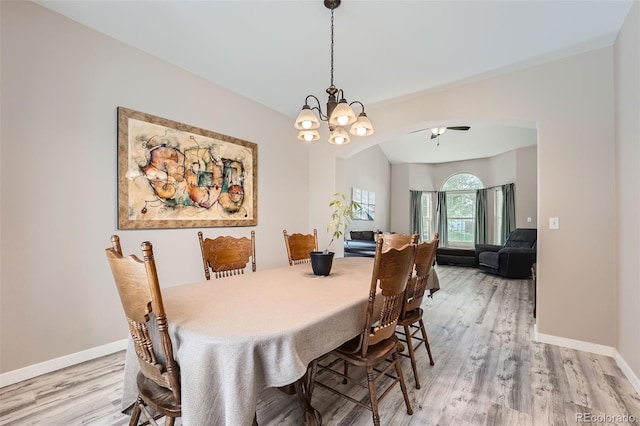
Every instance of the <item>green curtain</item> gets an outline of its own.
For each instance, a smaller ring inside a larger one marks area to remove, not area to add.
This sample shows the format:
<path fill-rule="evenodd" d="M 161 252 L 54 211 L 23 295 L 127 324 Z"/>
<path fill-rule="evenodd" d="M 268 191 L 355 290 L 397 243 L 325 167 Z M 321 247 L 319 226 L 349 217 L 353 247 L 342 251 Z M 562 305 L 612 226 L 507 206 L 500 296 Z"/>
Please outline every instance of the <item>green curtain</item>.
<path fill-rule="evenodd" d="M 422 226 L 422 191 L 418 191 L 410 190 L 410 229 L 412 234 L 417 233 L 421 240 L 423 231 Z"/>
<path fill-rule="evenodd" d="M 437 221 L 437 231 L 439 234 L 439 246 L 446 246 L 448 242 L 447 216 L 446 193 L 445 191 L 438 191 L 437 194 L 436 219 Z"/>
<path fill-rule="evenodd" d="M 502 236 L 502 242 L 506 241 L 510 233 L 514 231 L 516 227 L 515 204 L 515 186 L 514 182 L 509 184 L 502 185 L 503 200 L 502 223 L 502 228 L 501 232 Z"/>
<path fill-rule="evenodd" d="M 476 192 L 476 216 L 475 231 L 474 240 L 475 244 L 486 244 L 487 242 L 488 225 L 487 208 L 487 189 L 478 189 Z"/>

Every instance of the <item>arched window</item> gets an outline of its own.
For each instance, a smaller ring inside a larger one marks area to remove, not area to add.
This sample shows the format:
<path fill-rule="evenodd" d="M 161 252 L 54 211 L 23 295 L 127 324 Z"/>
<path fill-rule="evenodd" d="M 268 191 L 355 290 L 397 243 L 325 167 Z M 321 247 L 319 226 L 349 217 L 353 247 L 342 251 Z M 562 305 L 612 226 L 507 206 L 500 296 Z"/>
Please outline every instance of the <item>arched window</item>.
<path fill-rule="evenodd" d="M 476 189 L 482 189 L 484 186 L 481 180 L 475 175 L 468 173 L 459 173 L 451 176 L 443 183 L 441 190 L 446 192 L 447 216 L 447 233 L 448 240 L 446 244 L 450 246 L 471 247 L 474 245 L 474 237 L 476 218 L 476 210 L 475 206 L 476 200 Z"/>

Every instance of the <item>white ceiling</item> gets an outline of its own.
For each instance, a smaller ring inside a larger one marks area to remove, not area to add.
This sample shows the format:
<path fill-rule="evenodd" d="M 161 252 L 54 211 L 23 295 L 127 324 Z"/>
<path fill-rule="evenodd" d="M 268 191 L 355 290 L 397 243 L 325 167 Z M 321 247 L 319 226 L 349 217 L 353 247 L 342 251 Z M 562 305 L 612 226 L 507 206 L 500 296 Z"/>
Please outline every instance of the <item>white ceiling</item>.
<path fill-rule="evenodd" d="M 385 1 L 345 0 L 335 12 L 335 85 L 343 90 L 348 100 L 359 100 L 368 105 L 523 64 L 537 63 L 612 45 L 632 4 L 632 0 L 586 0 L 414 1 L 389 0 Z M 191 72 L 293 118 L 297 115 L 307 94 L 315 94 L 324 104 L 330 80 L 330 13 L 321 0 L 272 1 L 268 0 L 202 1 L 139 1 L 86 0 L 82 1 L 35 1 L 41 5 Z M 443 154 L 445 143 L 458 140 L 476 145 L 483 134 L 495 144 L 501 131 L 474 126 L 469 132 L 448 132 L 441 137 L 440 149 L 429 155 L 429 162 L 451 161 L 451 153 Z M 380 146 L 392 162 L 417 162 L 429 133 L 422 132 L 394 140 L 406 148 L 390 150 Z M 458 146 L 457 152 L 466 152 Z"/>

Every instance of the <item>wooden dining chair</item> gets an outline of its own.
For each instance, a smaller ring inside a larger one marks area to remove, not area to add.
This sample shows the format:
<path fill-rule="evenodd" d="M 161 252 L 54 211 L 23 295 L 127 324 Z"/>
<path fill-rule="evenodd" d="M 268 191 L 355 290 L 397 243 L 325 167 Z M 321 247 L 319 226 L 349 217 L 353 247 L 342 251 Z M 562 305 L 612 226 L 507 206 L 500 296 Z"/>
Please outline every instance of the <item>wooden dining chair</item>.
<path fill-rule="evenodd" d="M 283 232 L 287 251 L 289 266 L 305 263 L 310 263 L 310 251 L 318 251 L 317 229 L 313 229 L 313 234 L 302 234 L 300 233 L 288 234 L 286 228 Z"/>
<path fill-rule="evenodd" d="M 417 244 L 419 238 L 418 234 L 409 235 L 407 234 L 380 234 L 378 238 L 381 238 L 383 241 L 382 250 L 383 252 L 387 251 L 391 248 L 400 248 L 408 244 Z"/>
<path fill-rule="evenodd" d="M 415 350 L 423 344 L 425 345 L 430 361 L 430 365 L 434 365 L 434 360 L 432 355 L 427 333 L 423 319 L 423 310 L 421 306 L 427 285 L 429 276 L 432 271 L 432 266 L 439 240 L 438 232 L 431 241 L 422 243 L 417 246 L 414 267 L 414 272 L 411 276 L 405 292 L 405 297 L 396 331 L 400 341 L 406 343 L 408 350 L 408 354 L 402 352 L 401 355 L 410 358 L 416 386 L 417 390 L 421 387 L 419 379 L 415 355 Z M 422 337 L 418 336 L 418 332 L 421 332 Z M 419 342 L 414 347 L 414 341 Z"/>
<path fill-rule="evenodd" d="M 385 252 L 382 251 L 383 241 L 378 239 L 372 274 L 368 303 L 365 315 L 364 327 L 359 335 L 319 359 L 312 361 L 309 394 L 312 395 L 314 384 L 337 394 L 352 402 L 372 411 L 374 425 L 380 425 L 380 419 L 378 411 L 379 401 L 389 394 L 392 387 L 399 383 L 401 388 L 408 415 L 413 413 L 402 372 L 398 351 L 399 344 L 395 331 L 402 305 L 408 276 L 413 266 L 416 246 L 412 243 L 400 249 L 392 248 Z M 323 372 L 328 372 L 343 378 L 343 383 L 350 381 L 369 390 L 369 403 L 367 404 L 337 389 L 337 385 L 324 383 L 317 378 Z M 349 376 L 347 365 L 365 367 L 367 374 L 367 386 Z M 378 395 L 377 383 L 384 378 L 390 379 L 391 383 Z M 343 373 L 336 369 L 337 364 L 344 364 Z M 334 362 L 327 362 L 331 356 L 335 356 Z"/>
<path fill-rule="evenodd" d="M 245 237 L 238 238 L 229 236 L 220 236 L 214 239 L 204 238 L 201 231 L 198 232 L 198 236 L 204 269 L 205 277 L 209 281 L 211 278 L 210 270 L 214 273 L 215 278 L 226 277 L 236 275 L 243 274 L 250 260 L 253 273 L 256 271 L 255 238 L 255 231 L 252 230 L 250 239 Z"/>
<path fill-rule="evenodd" d="M 155 423 L 154 415 L 149 412 L 148 406 L 160 417 L 165 415 L 165 425 L 173 425 L 175 418 L 181 416 L 181 381 L 179 367 L 174 358 L 171 339 L 168 332 L 168 323 L 165 312 L 151 243 L 146 241 L 142 243 L 143 262 L 133 254 L 123 258 L 119 237 L 115 235 L 111 237 L 112 247 L 106 249 L 106 254 L 122 304 L 135 350 L 139 363 L 140 371 L 137 376 L 138 395 L 131 414 L 130 425 L 137 425 L 142 412 L 149 423 Z M 156 322 L 155 327 L 150 323 L 154 317 Z"/>

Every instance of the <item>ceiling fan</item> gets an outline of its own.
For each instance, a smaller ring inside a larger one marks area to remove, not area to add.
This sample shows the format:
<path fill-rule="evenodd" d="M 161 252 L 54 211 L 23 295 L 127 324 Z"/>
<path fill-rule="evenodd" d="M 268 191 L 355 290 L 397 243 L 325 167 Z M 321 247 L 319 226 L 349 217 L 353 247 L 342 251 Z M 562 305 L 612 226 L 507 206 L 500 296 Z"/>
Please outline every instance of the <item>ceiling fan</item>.
<path fill-rule="evenodd" d="M 431 131 L 431 135 L 430 139 L 434 139 L 439 137 L 441 135 L 448 129 L 450 130 L 467 131 L 470 129 L 470 126 L 451 126 L 447 127 L 435 127 L 430 129 Z"/>

